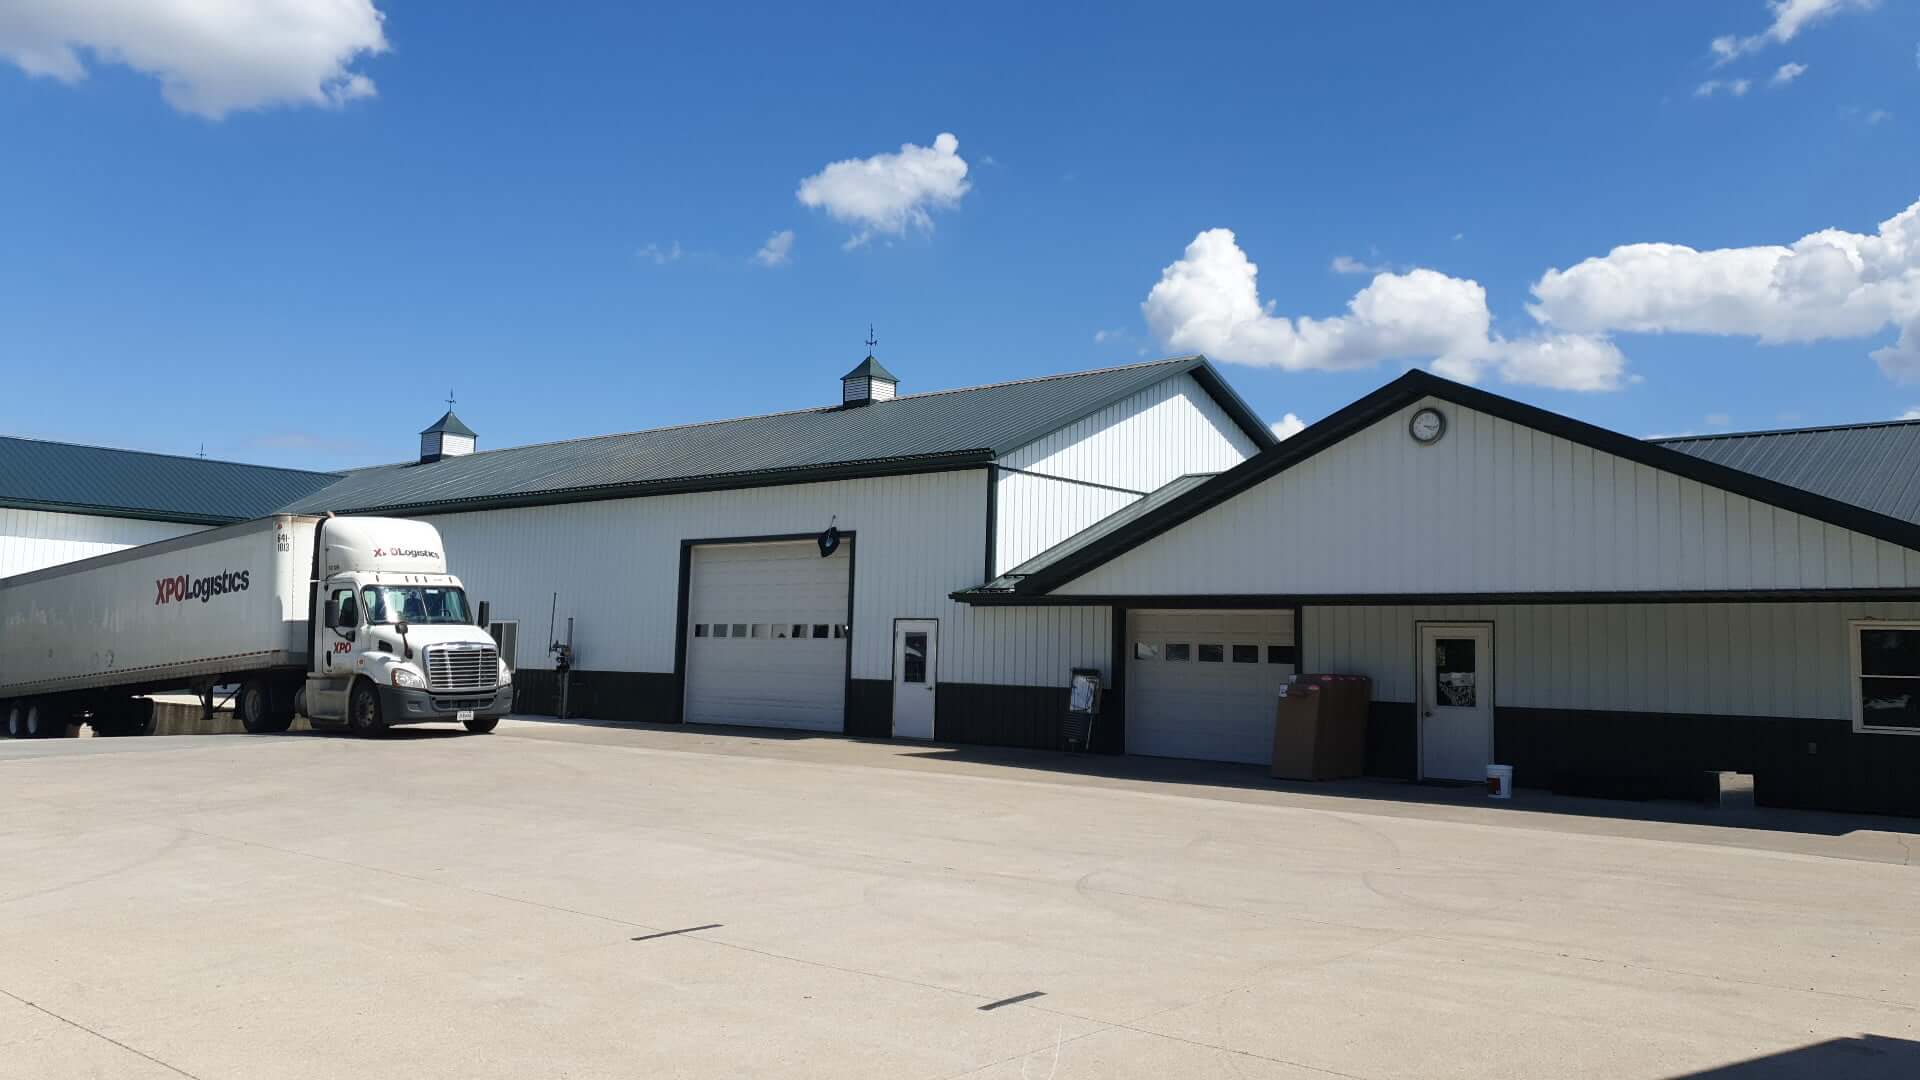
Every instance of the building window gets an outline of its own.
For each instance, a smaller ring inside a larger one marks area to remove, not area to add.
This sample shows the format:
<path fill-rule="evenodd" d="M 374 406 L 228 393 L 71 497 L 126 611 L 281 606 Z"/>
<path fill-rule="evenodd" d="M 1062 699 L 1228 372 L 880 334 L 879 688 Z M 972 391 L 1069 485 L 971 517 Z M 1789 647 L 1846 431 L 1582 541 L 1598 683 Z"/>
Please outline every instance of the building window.
<path fill-rule="evenodd" d="M 1160 655 L 1160 650 L 1157 645 L 1145 642 L 1136 642 L 1134 646 L 1134 659 L 1139 660 L 1157 660 Z"/>
<path fill-rule="evenodd" d="M 832 634 L 833 638 L 838 639 L 845 639 L 850 637 L 850 624 L 842 623 L 833 625 Z"/>
<path fill-rule="evenodd" d="M 748 628 L 747 624 L 732 624 L 731 636 L 735 638 L 744 638 L 748 636 Z"/>
<path fill-rule="evenodd" d="M 1258 663 L 1260 659 L 1260 648 L 1256 645 L 1244 644 L 1233 644 L 1231 648 L 1232 661 L 1237 664 L 1242 663 Z"/>
<path fill-rule="evenodd" d="M 751 628 L 751 637 L 758 639 L 768 638 L 768 624 L 753 624 Z"/>
<path fill-rule="evenodd" d="M 815 639 L 827 639 L 829 636 L 829 624 L 813 624 L 812 629 L 812 637 Z"/>
<path fill-rule="evenodd" d="M 1295 646 L 1287 645 L 1267 645 L 1266 650 L 1266 658 L 1268 664 L 1295 664 L 1297 660 L 1297 650 Z"/>
<path fill-rule="evenodd" d="M 1164 646 L 1165 652 L 1165 659 L 1170 662 L 1186 662 L 1190 660 L 1190 645 L 1185 643 L 1168 643 Z"/>
<path fill-rule="evenodd" d="M 804 624 L 791 624 L 791 636 L 795 639 L 804 639 L 808 637 L 808 627 Z"/>
<path fill-rule="evenodd" d="M 699 638 L 704 638 L 709 637 L 710 631 L 709 624 L 694 624 L 694 637 Z"/>
<path fill-rule="evenodd" d="M 776 639 L 785 639 L 790 637 L 790 624 L 773 624 L 772 629 L 772 636 Z"/>
<path fill-rule="evenodd" d="M 1198 649 L 1198 661 L 1204 663 L 1224 663 L 1225 655 L 1224 645 L 1220 644 L 1199 644 Z"/>
<path fill-rule="evenodd" d="M 1858 621 L 1850 624 L 1853 653 L 1853 718 L 1855 731 L 1920 734 L 1920 622 Z"/>

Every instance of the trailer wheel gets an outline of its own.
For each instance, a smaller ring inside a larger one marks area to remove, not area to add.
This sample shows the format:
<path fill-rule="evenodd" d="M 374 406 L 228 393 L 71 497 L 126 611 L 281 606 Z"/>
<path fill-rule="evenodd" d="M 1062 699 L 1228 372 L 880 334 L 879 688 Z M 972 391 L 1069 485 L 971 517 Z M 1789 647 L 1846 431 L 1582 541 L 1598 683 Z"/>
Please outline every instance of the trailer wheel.
<path fill-rule="evenodd" d="M 470 733 L 479 734 L 485 734 L 493 732 L 499 723 L 499 717 L 472 720 L 464 722 L 464 726 Z"/>
<path fill-rule="evenodd" d="M 7 704 L 6 733 L 10 738 L 26 738 L 25 723 L 25 707 L 23 703 L 15 701 Z"/>
<path fill-rule="evenodd" d="M 58 714 L 58 710 L 48 703 L 36 701 L 29 704 L 26 713 L 25 728 L 28 738 L 48 738 L 63 736 L 66 725 L 64 716 Z"/>
<path fill-rule="evenodd" d="M 372 684 L 364 679 L 355 683 L 350 695 L 349 706 L 349 724 L 355 734 L 365 737 L 375 737 L 385 734 L 388 729 L 383 716 L 378 692 Z"/>
<path fill-rule="evenodd" d="M 261 679 L 251 679 L 243 685 L 235 702 L 235 710 L 246 732 L 253 734 L 277 733 L 284 732 L 290 727 L 292 715 L 273 709 L 271 687 Z"/>

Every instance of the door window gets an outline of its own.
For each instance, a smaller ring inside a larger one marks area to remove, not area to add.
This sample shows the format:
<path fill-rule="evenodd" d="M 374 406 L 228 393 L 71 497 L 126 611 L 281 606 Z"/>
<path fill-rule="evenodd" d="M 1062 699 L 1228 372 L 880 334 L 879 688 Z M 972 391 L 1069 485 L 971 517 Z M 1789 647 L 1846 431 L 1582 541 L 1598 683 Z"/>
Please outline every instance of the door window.
<path fill-rule="evenodd" d="M 1471 638 L 1435 638 L 1434 664 L 1436 684 L 1434 690 L 1434 703 L 1439 706 L 1471 708 L 1477 706 L 1475 640 Z"/>
<path fill-rule="evenodd" d="M 902 678 L 903 682 L 921 684 L 926 682 L 926 652 L 928 635 L 923 632 L 909 632 L 904 635 L 903 649 Z"/>

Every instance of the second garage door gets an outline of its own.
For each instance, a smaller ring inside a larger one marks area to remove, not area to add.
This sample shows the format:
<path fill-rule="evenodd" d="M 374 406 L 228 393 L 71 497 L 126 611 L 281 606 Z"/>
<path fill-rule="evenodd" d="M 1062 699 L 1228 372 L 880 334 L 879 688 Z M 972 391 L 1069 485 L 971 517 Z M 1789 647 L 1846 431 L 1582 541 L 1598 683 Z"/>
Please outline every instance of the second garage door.
<path fill-rule="evenodd" d="M 1257 763 L 1270 761 L 1275 704 L 1280 688 L 1295 671 L 1294 615 L 1291 610 L 1138 610 L 1127 612 L 1130 655 L 1127 677 L 1126 750 L 1134 754 Z"/>
<path fill-rule="evenodd" d="M 733 724 L 827 731 L 843 730 L 849 625 L 848 612 L 851 542 L 844 544 L 831 558 L 822 558 L 813 541 L 708 545 L 693 548 L 690 567 L 686 669 L 686 721 L 694 723 Z"/>

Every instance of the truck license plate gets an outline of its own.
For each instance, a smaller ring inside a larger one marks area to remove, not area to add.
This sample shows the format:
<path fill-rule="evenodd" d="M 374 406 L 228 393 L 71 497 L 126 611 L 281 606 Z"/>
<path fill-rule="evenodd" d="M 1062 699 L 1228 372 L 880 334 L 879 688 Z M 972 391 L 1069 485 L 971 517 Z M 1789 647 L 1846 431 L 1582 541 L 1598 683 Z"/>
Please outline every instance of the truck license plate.
<path fill-rule="evenodd" d="M 464 723 L 473 721 L 475 718 L 475 714 L 474 710 L 458 710 L 456 716 L 457 721 Z"/>

